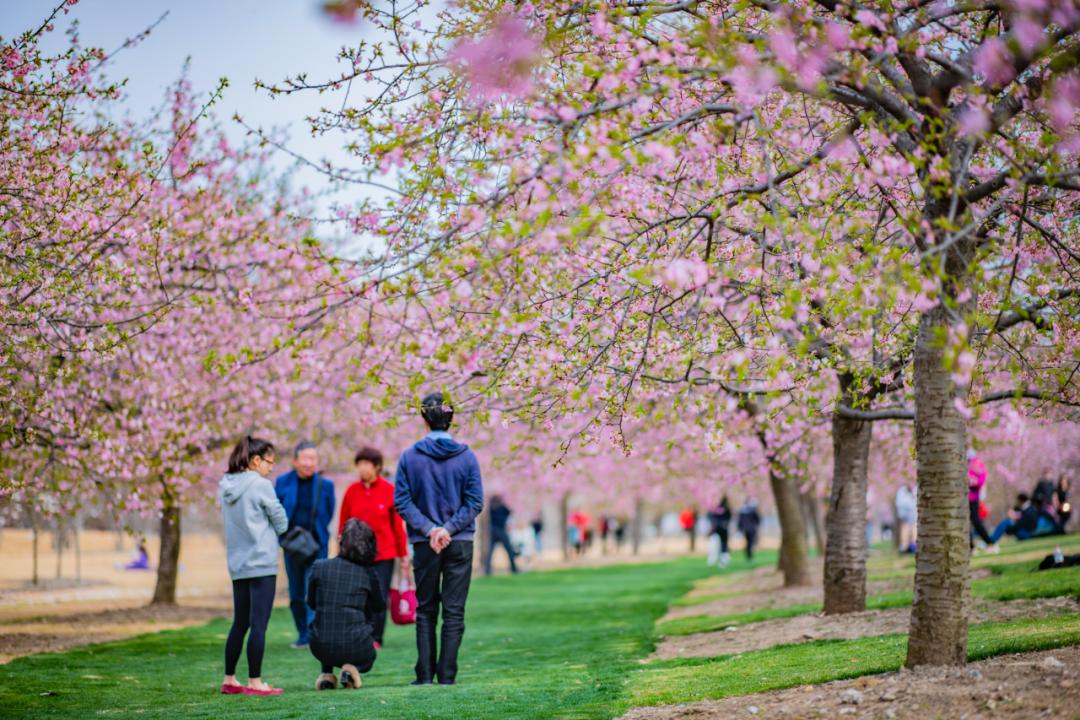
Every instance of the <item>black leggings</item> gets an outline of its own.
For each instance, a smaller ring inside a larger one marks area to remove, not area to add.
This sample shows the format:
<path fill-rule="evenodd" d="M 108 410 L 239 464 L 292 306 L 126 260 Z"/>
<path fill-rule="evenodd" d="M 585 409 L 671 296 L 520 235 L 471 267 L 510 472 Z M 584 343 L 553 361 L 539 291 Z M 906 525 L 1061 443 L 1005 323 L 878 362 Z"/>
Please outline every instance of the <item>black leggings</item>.
<path fill-rule="evenodd" d="M 264 652 L 266 630 L 272 608 L 276 586 L 276 574 L 233 581 L 234 619 L 226 641 L 225 654 L 225 675 L 235 675 L 242 648 L 245 634 L 250 630 L 247 646 L 247 654 L 249 678 L 261 677 L 261 665 Z"/>

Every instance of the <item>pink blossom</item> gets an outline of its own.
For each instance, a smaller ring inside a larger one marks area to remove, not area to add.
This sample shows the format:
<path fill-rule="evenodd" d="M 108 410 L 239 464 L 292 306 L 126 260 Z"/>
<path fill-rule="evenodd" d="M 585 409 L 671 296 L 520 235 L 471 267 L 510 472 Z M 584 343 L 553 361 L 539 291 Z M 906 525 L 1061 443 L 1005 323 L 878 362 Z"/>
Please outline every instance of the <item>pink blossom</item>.
<path fill-rule="evenodd" d="M 531 76 L 532 70 L 538 58 L 539 47 L 524 21 L 515 16 L 503 15 L 487 35 L 474 42 L 460 41 L 451 52 L 449 58 L 470 83 L 470 95 L 475 99 L 492 101 L 504 95 L 516 100 L 530 93 L 533 87 Z"/>
<path fill-rule="evenodd" d="M 556 113 L 558 118 L 562 121 L 567 123 L 571 122 L 577 118 L 577 112 L 572 107 L 564 105 L 559 108 Z"/>
<path fill-rule="evenodd" d="M 663 166 L 669 166 L 675 162 L 675 154 L 673 149 L 668 145 L 654 141 L 649 141 L 645 143 L 643 148 L 645 155 L 656 160 Z"/>
<path fill-rule="evenodd" d="M 594 13 L 590 18 L 590 25 L 593 33 L 597 38 L 606 39 L 612 34 L 612 27 L 604 13 Z"/>
<path fill-rule="evenodd" d="M 991 125 L 989 113 L 984 107 L 977 107 L 969 106 L 962 110 L 957 120 L 957 127 L 961 136 L 978 136 L 983 134 L 990 130 Z"/>
<path fill-rule="evenodd" d="M 797 68 L 798 62 L 797 39 L 792 31 L 785 28 L 774 32 L 769 38 L 770 48 L 778 61 L 783 67 L 793 70 Z"/>
<path fill-rule="evenodd" d="M 1030 56 L 1042 44 L 1045 38 L 1043 25 L 1027 16 L 1020 16 L 1015 19 L 1012 28 L 1012 32 L 1024 53 Z"/>
<path fill-rule="evenodd" d="M 701 260 L 690 258 L 678 258 L 671 261 L 660 273 L 661 279 L 666 286 L 672 289 L 690 289 L 702 286 L 708 281 L 709 273 L 708 265 Z"/>
<path fill-rule="evenodd" d="M 829 47 L 835 50 L 846 50 L 851 44 L 850 29 L 845 25 L 831 21 L 826 24 L 826 36 Z"/>
<path fill-rule="evenodd" d="M 1073 72 L 1058 79 L 1054 86 L 1054 92 L 1050 94 L 1048 106 L 1051 124 L 1057 132 L 1064 133 L 1071 127 L 1075 119 L 1076 110 L 1080 103 L 1080 77 Z"/>
<path fill-rule="evenodd" d="M 884 33 L 887 29 L 885 24 L 879 15 L 867 9 L 863 9 L 856 12 L 855 19 L 864 27 L 876 29 Z"/>
<path fill-rule="evenodd" d="M 1002 39 L 995 37 L 988 40 L 975 51 L 973 66 L 974 70 L 986 80 L 991 86 L 999 86 L 1007 84 L 1015 78 L 1015 72 L 1012 55 Z"/>

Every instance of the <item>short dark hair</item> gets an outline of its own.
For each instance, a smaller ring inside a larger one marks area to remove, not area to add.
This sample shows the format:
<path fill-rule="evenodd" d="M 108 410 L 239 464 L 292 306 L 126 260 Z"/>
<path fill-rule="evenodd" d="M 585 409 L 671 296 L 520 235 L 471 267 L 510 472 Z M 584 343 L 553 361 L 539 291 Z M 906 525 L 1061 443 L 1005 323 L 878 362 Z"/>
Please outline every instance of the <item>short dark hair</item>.
<path fill-rule="evenodd" d="M 317 449 L 317 445 L 313 442 L 308 440 L 306 440 L 297 444 L 294 450 L 294 459 L 297 458 L 302 451 L 308 449 Z"/>
<path fill-rule="evenodd" d="M 339 543 L 340 548 L 339 554 L 347 560 L 360 565 L 369 566 L 374 564 L 377 553 L 377 542 L 374 532 L 368 524 L 356 518 L 350 518 L 345 524 L 341 533 Z"/>
<path fill-rule="evenodd" d="M 383 467 L 383 454 L 377 449 L 370 446 L 364 446 L 355 454 L 354 461 L 354 465 L 358 464 L 361 460 L 366 460 L 372 463 L 375 467 L 377 471 L 381 471 Z"/>
<path fill-rule="evenodd" d="M 425 396 L 421 402 L 421 415 L 430 429 L 434 431 L 444 431 L 448 430 L 453 420 L 454 410 L 453 406 L 447 401 L 442 393 L 436 392 Z"/>
<path fill-rule="evenodd" d="M 266 440 L 250 436 L 245 436 L 235 446 L 228 460 L 228 473 L 237 473 L 247 471 L 254 456 L 264 458 L 275 453 L 273 444 Z"/>

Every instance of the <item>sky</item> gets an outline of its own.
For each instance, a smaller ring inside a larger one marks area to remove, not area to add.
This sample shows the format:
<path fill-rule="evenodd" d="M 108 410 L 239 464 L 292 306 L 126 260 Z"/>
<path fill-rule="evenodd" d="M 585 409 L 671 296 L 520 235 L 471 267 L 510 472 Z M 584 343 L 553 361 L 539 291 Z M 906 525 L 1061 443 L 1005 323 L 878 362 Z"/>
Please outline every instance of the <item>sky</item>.
<path fill-rule="evenodd" d="M 112 51 L 168 13 L 163 22 L 138 46 L 124 50 L 109 69 L 110 79 L 129 78 L 126 104 L 134 118 L 146 118 L 164 103 L 167 89 L 181 75 L 186 59 L 190 57 L 188 75 L 194 91 L 203 98 L 217 87 L 219 77 L 228 77 L 230 85 L 215 111 L 229 135 L 238 141 L 246 131 L 230 119 L 236 112 L 250 125 L 266 129 L 281 128 L 287 133 L 289 149 L 312 159 L 327 157 L 344 164 L 349 159 L 341 149 L 342 136 L 312 138 L 304 118 L 315 113 L 334 96 L 306 92 L 272 99 L 252 86 L 256 77 L 270 84 L 304 71 L 314 81 L 330 77 L 340 68 L 335 58 L 342 45 L 355 46 L 365 33 L 363 25 L 345 26 L 333 22 L 321 13 L 319 0 L 81 0 L 67 16 L 60 17 L 45 49 L 59 49 L 66 40 L 63 32 L 73 19 L 79 21 L 81 44 Z M 0 37 L 9 38 L 40 25 L 60 0 L 0 0 Z M 283 154 L 276 161 L 295 187 L 305 186 L 317 190 L 326 185 L 315 171 L 298 168 Z M 347 192 L 345 199 L 361 199 L 363 190 Z"/>

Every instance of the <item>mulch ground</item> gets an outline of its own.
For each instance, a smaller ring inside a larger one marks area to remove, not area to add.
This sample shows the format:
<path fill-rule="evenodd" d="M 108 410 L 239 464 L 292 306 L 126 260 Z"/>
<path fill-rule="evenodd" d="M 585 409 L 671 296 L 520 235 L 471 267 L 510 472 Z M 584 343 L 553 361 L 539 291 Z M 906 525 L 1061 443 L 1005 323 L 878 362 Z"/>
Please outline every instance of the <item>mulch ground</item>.
<path fill-rule="evenodd" d="M 923 668 L 732 698 L 669 706 L 637 708 L 624 715 L 622 720 L 667 720 L 677 718 L 692 718 L 696 720 L 726 720 L 748 718 L 766 718 L 772 720 L 848 717 L 860 720 L 925 720 L 929 718 L 1022 720 L 1080 717 L 1080 645 L 1048 651 L 1000 656 L 956 669 Z"/>
<path fill-rule="evenodd" d="M 910 606 L 829 616 L 818 613 L 733 626 L 725 630 L 682 636 L 672 636 L 661 641 L 649 660 L 662 660 L 693 657 L 714 657 L 768 648 L 778 645 L 793 644 L 826 639 L 849 639 L 907 632 L 910 624 Z M 1052 598 L 1003 602 L 980 599 L 973 600 L 969 618 L 970 623 L 997 622 L 1026 618 L 1038 618 L 1080 612 L 1080 602 L 1071 597 Z"/>

